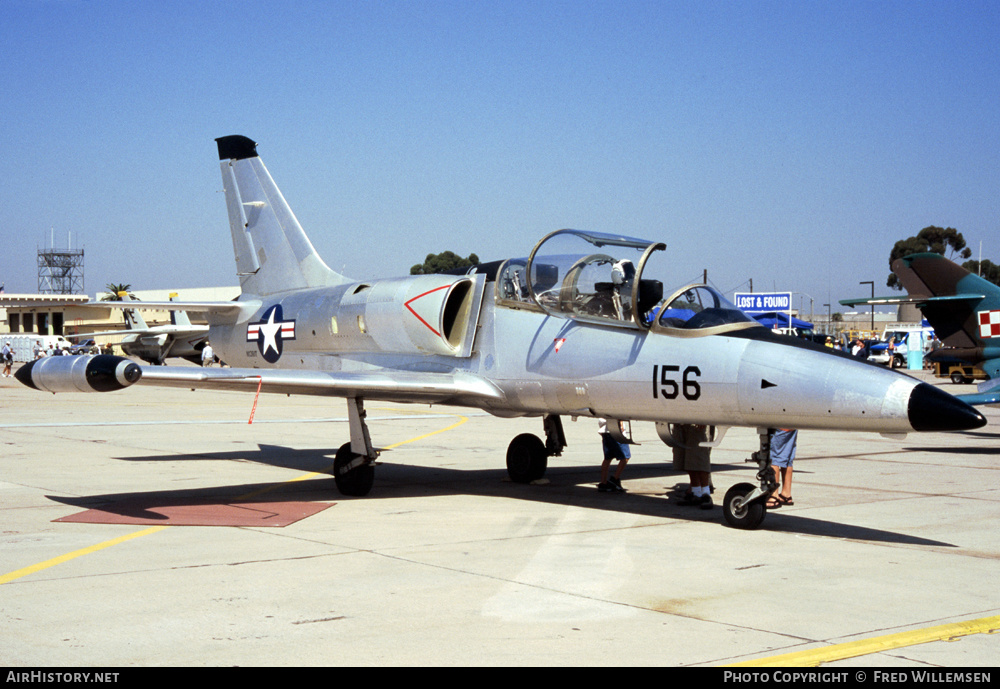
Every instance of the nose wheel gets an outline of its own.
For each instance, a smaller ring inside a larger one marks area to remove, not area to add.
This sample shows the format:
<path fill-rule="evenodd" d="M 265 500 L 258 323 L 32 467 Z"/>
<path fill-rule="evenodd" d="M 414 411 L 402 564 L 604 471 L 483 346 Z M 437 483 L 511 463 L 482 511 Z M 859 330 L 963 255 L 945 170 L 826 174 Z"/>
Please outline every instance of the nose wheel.
<path fill-rule="evenodd" d="M 726 523 L 731 527 L 747 530 L 758 529 L 767 514 L 766 501 L 777 487 L 771 461 L 770 440 L 772 429 L 759 428 L 758 432 L 760 449 L 752 454 L 748 462 L 758 462 L 758 471 L 756 477 L 760 484 L 756 486 L 751 483 L 740 483 L 733 486 L 726 492 L 723 503 L 723 513 Z"/>
<path fill-rule="evenodd" d="M 726 493 L 723 503 L 723 512 L 726 523 L 735 528 L 749 530 L 759 528 L 766 515 L 766 494 L 761 493 L 757 487 L 750 483 L 740 483 L 731 487 Z M 754 497 L 755 492 L 759 494 Z"/>

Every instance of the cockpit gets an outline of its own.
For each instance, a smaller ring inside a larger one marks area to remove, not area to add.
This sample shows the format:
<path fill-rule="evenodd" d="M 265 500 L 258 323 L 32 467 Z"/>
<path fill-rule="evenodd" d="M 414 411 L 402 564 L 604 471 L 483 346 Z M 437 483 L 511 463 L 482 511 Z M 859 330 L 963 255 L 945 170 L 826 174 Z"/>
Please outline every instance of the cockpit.
<path fill-rule="evenodd" d="M 665 294 L 664 285 L 669 278 L 668 265 L 662 258 L 665 244 L 617 235 L 560 229 L 546 236 L 536 245 L 528 258 L 511 259 L 501 264 L 496 273 L 496 297 L 498 305 L 542 311 L 551 316 L 688 337 L 712 334 L 737 329 L 761 326 L 728 301 L 715 289 L 706 285 L 687 285 Z"/>

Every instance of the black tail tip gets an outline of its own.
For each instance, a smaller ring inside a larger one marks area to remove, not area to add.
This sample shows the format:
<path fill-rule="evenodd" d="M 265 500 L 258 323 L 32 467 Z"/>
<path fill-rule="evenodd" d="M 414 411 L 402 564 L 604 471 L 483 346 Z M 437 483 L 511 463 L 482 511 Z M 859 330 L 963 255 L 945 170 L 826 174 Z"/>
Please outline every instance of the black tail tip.
<path fill-rule="evenodd" d="M 236 159 L 237 160 L 255 157 L 259 157 L 256 150 L 256 143 L 247 137 L 239 135 L 231 135 L 216 139 L 220 160 Z"/>

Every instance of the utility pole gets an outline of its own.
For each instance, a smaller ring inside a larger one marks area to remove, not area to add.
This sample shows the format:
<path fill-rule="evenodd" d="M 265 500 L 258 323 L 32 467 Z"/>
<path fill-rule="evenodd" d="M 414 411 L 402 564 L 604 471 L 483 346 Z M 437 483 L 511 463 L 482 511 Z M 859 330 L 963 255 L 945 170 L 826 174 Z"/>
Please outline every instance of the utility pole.
<path fill-rule="evenodd" d="M 871 334 L 873 338 L 875 334 L 874 321 L 874 304 L 871 304 Z M 863 285 L 868 283 L 871 287 L 871 295 L 872 301 L 874 298 L 874 281 L 861 281 L 859 284 Z"/>

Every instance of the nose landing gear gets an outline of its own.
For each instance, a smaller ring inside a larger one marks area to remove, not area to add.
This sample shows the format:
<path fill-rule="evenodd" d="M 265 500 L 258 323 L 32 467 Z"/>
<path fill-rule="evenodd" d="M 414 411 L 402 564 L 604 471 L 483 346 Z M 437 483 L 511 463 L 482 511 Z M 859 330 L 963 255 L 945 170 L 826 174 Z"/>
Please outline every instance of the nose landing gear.
<path fill-rule="evenodd" d="M 733 486 L 727 491 L 723 503 L 723 513 L 726 523 L 735 528 L 749 530 L 758 529 L 767 514 L 766 502 L 768 498 L 778 486 L 771 463 L 770 442 L 771 429 L 758 429 L 760 448 L 746 461 L 756 461 L 759 467 L 756 477 L 759 482 L 759 487 L 749 483 L 740 483 Z"/>

